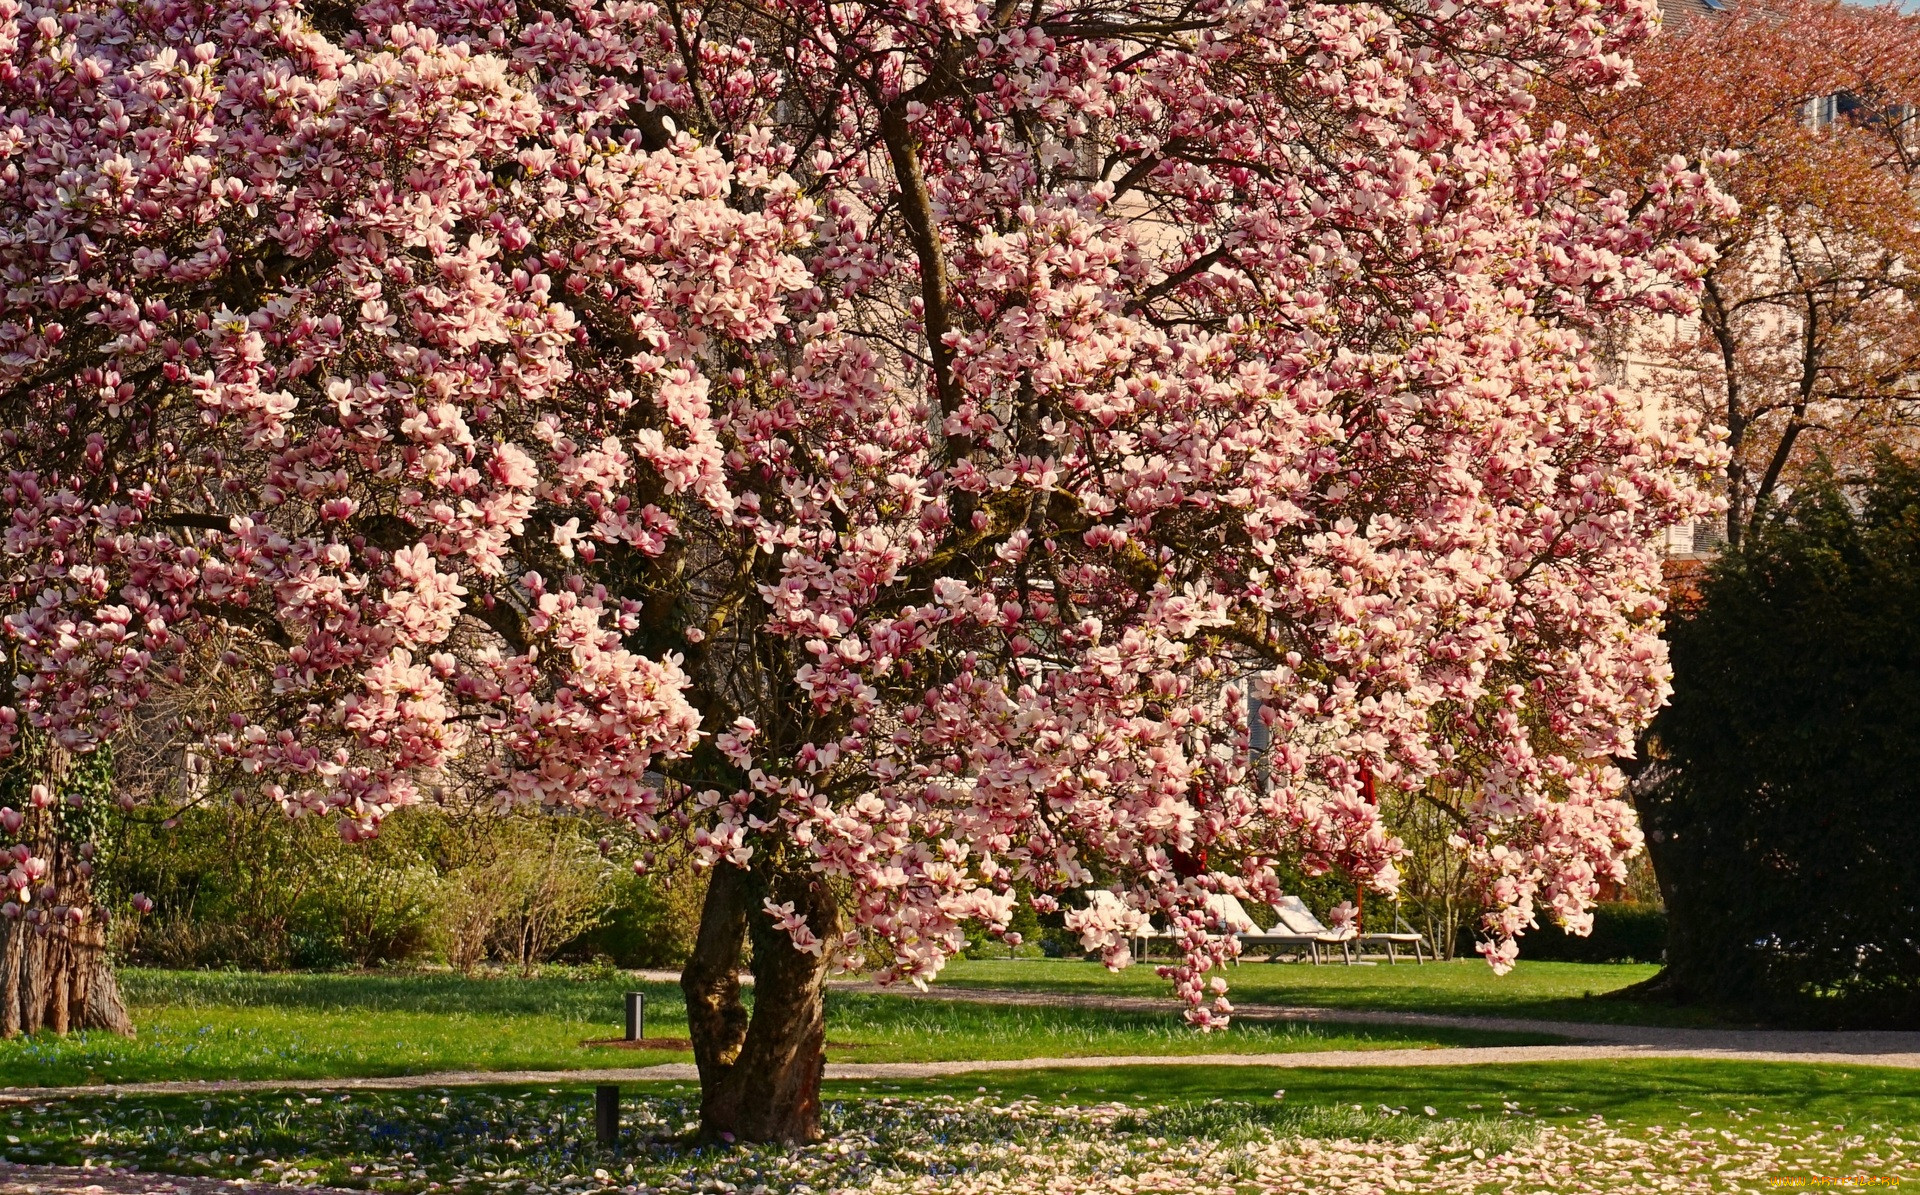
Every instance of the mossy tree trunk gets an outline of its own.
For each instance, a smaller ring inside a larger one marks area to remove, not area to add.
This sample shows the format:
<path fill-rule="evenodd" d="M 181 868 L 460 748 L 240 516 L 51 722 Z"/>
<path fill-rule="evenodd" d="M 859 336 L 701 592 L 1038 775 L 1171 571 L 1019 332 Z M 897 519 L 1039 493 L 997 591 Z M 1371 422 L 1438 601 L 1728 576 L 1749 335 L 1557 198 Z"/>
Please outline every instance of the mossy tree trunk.
<path fill-rule="evenodd" d="M 48 866 L 17 916 L 0 921 L 0 1038 L 49 1031 L 62 1036 L 73 1030 L 103 1029 L 131 1037 L 134 1028 L 117 985 L 108 952 L 108 912 L 96 899 L 94 832 L 109 788 L 110 766 L 105 758 L 89 758 L 74 765 L 58 750 L 43 750 L 31 771 L 53 798 L 43 806 L 32 801 L 32 782 L 11 784 L 9 796 L 20 799 L 25 819 L 16 838 Z"/>

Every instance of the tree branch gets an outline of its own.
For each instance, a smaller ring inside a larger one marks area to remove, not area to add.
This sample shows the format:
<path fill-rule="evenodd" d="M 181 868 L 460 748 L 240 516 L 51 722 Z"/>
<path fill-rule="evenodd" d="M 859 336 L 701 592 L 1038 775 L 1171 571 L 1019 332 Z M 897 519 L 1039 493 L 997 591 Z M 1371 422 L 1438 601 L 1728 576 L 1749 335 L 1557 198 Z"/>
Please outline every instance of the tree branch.
<path fill-rule="evenodd" d="M 961 397 L 952 372 L 953 348 L 944 341 L 952 323 L 946 263 L 932 209 L 932 203 L 919 156 L 919 145 L 907 122 L 902 102 L 878 103 L 881 132 L 900 191 L 901 211 L 919 267 L 923 308 L 922 320 L 929 348 L 934 385 L 943 419 L 959 411 Z M 972 444 L 965 436 L 946 440 L 946 458 L 952 462 L 970 455 Z"/>

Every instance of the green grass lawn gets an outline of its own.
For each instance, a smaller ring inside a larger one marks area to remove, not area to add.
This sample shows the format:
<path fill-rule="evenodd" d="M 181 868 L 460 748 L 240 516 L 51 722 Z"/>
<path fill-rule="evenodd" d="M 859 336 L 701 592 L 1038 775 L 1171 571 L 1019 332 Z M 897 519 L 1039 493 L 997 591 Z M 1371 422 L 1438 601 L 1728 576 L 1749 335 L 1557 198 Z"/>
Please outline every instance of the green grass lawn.
<path fill-rule="evenodd" d="M 1123 1188 L 1162 1195 L 1382 1189 L 1383 1165 L 1414 1173 L 1389 1189 L 1464 1191 L 1525 1195 L 1567 1191 L 1757 1191 L 1774 1179 L 1833 1175 L 1920 1180 L 1920 1073 L 1871 1068 L 1651 1060 L 1626 1063 L 1330 1070 L 1170 1067 L 996 1073 L 929 1083 L 829 1084 L 825 1142 L 805 1148 L 690 1148 L 676 1140 L 693 1126 L 697 1096 L 691 1084 L 628 1085 L 623 1096 L 627 1136 L 617 1151 L 594 1143 L 589 1088 L 567 1085 L 314 1095 L 243 1093 L 130 1101 L 84 1098 L 0 1111 L 0 1156 L 14 1161 L 129 1165 L 158 1172 L 305 1182 L 388 1191 L 593 1192 L 617 1185 L 632 1191 L 857 1191 L 894 1195 L 981 1191 L 1083 1195 L 1121 1189 L 1116 1177 L 1151 1172 L 1155 1181 Z"/>
<path fill-rule="evenodd" d="M 593 1141 L 590 1089 L 580 1084 L 347 1093 L 262 1092 L 131 1099 L 80 1097 L 0 1110 L 0 1157 L 11 1161 L 114 1164 L 154 1171 L 416 1193 L 455 1191 L 593 1195 L 597 1191 L 860 1191 L 869 1195 L 1099 1195 L 1120 1189 L 1164 1195 L 1258 1195 L 1325 1190 L 1393 1189 L 1536 1195 L 1566 1191 L 1712 1193 L 1762 1190 L 1777 1181 L 1855 1176 L 1920 1183 L 1920 1072 L 1867 1067 L 1652 1059 L 1565 1064 L 1317 1069 L 1180 1065 L 987 1072 L 918 1081 L 828 1084 L 827 1139 L 813 1147 L 695 1148 L 683 1142 L 697 1115 L 693 1083 L 628 1084 L 624 1104 L 628 1135 L 616 1151 Z M 91 1034 L 0 1043 L 0 1081 L 16 1085 L 167 1078 L 301 1078 L 452 1070 L 563 1069 L 685 1060 L 684 1052 L 583 1047 L 582 1041 L 616 1035 L 624 989 L 646 991 L 652 1036 L 684 1035 L 684 1010 L 674 986 L 605 978 L 467 979 L 445 974 L 267 975 L 131 971 L 122 977 L 142 1033 L 134 1043 Z M 838 989 L 829 995 L 831 1057 L 867 1061 L 1495 1044 L 1540 1038 L 1331 1024 L 1238 1024 L 1226 1034 L 1196 1035 L 1170 1015 L 969 1004 Z M 1243 965 L 1232 974 L 1238 1001 L 1576 1019 L 1653 1019 L 1653 1011 L 1596 997 L 1645 976 L 1651 969 L 1526 962 L 1508 978 L 1469 964 L 1361 968 Z M 959 962 L 946 983 L 1164 995 L 1164 986 L 1145 969 L 1114 976 L 1089 963 Z"/>
<path fill-rule="evenodd" d="M 688 1051 L 583 1046 L 622 1033 L 622 992 L 631 988 L 647 993 L 649 1037 L 678 1039 L 686 1034 L 683 1002 L 675 985 L 621 980 L 548 978 L 464 978 L 449 974 L 274 974 L 129 971 L 121 977 L 140 1034 L 132 1041 L 97 1033 L 0 1041 L 0 1084 L 18 1086 L 184 1079 L 326 1078 L 469 1070 L 553 1070 L 641 1066 L 690 1059 Z M 830 1059 L 851 1061 L 913 1061 L 1110 1055 L 1367 1049 L 1534 1043 L 1553 1039 L 1527 1035 L 1333 1024 L 1241 1024 L 1224 1033 L 1198 1035 L 1172 1015 L 934 1003 L 868 992 L 831 991 L 829 998 Z"/>
<path fill-rule="evenodd" d="M 1265 1004 L 1536 1018 L 1575 1021 L 1693 1026 L 1716 1023 L 1707 1012 L 1603 996 L 1652 976 L 1659 969 L 1654 965 L 1561 963 L 1522 960 L 1508 975 L 1498 976 L 1478 958 L 1447 963 L 1359 966 L 1244 963 L 1225 972 L 1236 1004 Z M 1096 963 L 1077 960 L 962 960 L 950 963 L 935 985 L 1157 996 L 1168 995 L 1168 985 L 1148 966 L 1138 965 L 1115 974 Z"/>
<path fill-rule="evenodd" d="M 1691 1121 L 1716 1129 L 1732 1128 L 1756 1118 L 1780 1124 L 1837 1125 L 1920 1137 L 1920 1071 L 1880 1067 L 1702 1061 L 1686 1059 L 1638 1059 L 1575 1063 L 1540 1063 L 1494 1066 L 1299 1068 L 1155 1066 L 991 1072 L 885 1085 L 903 1094 L 986 1093 L 999 1101 L 1028 1097 L 1046 1101 L 1122 1100 L 1132 1104 L 1212 1100 L 1272 1102 L 1276 1090 L 1285 1090 L 1285 1102 L 1419 1112 L 1432 1105 L 1440 1116 L 1509 1115 L 1549 1122 L 1579 1121 L 1597 1114 L 1624 1125 L 1644 1126 Z M 880 1084 L 837 1084 L 834 1089 L 853 1095 L 877 1093 Z"/>

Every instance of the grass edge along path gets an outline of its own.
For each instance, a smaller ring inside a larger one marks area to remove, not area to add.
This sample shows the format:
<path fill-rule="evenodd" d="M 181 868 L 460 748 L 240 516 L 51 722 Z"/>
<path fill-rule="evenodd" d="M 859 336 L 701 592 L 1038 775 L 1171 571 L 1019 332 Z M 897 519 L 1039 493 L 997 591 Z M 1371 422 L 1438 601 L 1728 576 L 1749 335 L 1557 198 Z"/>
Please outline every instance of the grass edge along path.
<path fill-rule="evenodd" d="M 1274 1006 L 1377 1011 L 1684 1027 L 1732 1025 L 1709 1010 L 1622 998 L 1615 994 L 1659 972 L 1658 965 L 1567 963 L 1527 959 L 1523 942 L 1522 957 L 1512 972 L 1499 977 L 1478 957 L 1444 962 L 1355 965 L 1272 963 L 1250 958 L 1221 972 L 1230 984 L 1229 996 L 1237 1007 Z M 959 959 L 951 960 L 932 987 L 1145 997 L 1166 997 L 1168 985 L 1155 974 L 1156 958 L 1113 973 L 1096 962 L 1061 959 Z"/>
<path fill-rule="evenodd" d="M 1920 1054 L 1920 1030 L 1800 1030 L 1761 1028 L 1706 1028 L 1471 1015 L 1257 1004 L 1236 1006 L 1233 1015 L 1239 1025 L 1285 1023 L 1388 1026 L 1436 1031 L 1486 1031 L 1538 1036 L 1539 1042 L 1512 1041 L 1494 1044 L 1588 1043 L 1748 1054 L 1811 1054 L 1845 1056 Z M 1100 1009 L 1115 1013 L 1178 1015 L 1186 1006 L 1175 1000 L 1078 992 L 1056 993 L 1019 989 L 948 987 L 900 995 L 930 1001 L 1013 1005 L 1025 1007 Z"/>

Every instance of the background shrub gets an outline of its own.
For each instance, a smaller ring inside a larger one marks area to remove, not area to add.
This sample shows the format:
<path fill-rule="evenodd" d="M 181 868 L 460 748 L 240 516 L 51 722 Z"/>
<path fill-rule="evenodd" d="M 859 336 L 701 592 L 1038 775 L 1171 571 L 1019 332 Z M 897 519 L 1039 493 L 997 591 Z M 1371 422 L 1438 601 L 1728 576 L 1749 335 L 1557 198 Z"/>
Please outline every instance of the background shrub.
<path fill-rule="evenodd" d="M 1715 563 L 1701 586 L 1698 604 L 1671 627 L 1675 696 L 1652 727 L 1651 766 L 1639 785 L 1639 806 L 1671 921 L 1667 969 L 1659 986 L 1683 999 L 1742 1007 L 1774 1019 L 1851 1025 L 1920 1026 L 1920 753 L 1920 469 L 1883 454 L 1865 483 L 1849 486 L 1827 475 L 1802 488 L 1783 512 Z"/>
<path fill-rule="evenodd" d="M 607 910 L 595 923 L 568 943 L 560 955 L 565 959 L 582 962 L 603 959 L 624 968 L 677 968 L 684 964 L 691 951 L 706 887 L 706 876 L 682 859 L 671 865 L 659 866 L 637 875 L 628 867 L 612 883 Z"/>
<path fill-rule="evenodd" d="M 610 958 L 626 966 L 673 965 L 685 958 L 703 884 L 690 875 L 669 898 L 662 878 L 633 876 L 630 860 L 639 846 L 629 836 L 590 818 L 500 814 L 485 810 L 407 809 L 388 817 L 376 839 L 349 844 L 323 819 L 288 819 L 277 810 L 206 804 L 163 816 L 127 814 L 104 870 L 116 891 L 146 891 L 157 903 L 151 917 L 123 921 L 119 951 L 129 961 L 177 968 L 324 969 L 444 961 L 467 973 L 491 961 L 530 973 L 547 960 Z"/>
<path fill-rule="evenodd" d="M 1550 923 L 1527 933 L 1520 943 L 1523 959 L 1593 963 L 1658 963 L 1664 960 L 1668 923 L 1667 914 L 1659 905 L 1621 901 L 1595 905 L 1592 933 L 1585 937 L 1575 936 Z M 1463 949 L 1469 954 L 1473 949 L 1470 941 Z"/>

